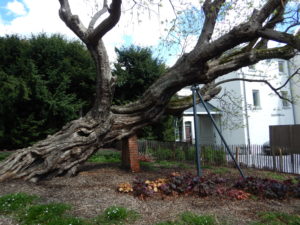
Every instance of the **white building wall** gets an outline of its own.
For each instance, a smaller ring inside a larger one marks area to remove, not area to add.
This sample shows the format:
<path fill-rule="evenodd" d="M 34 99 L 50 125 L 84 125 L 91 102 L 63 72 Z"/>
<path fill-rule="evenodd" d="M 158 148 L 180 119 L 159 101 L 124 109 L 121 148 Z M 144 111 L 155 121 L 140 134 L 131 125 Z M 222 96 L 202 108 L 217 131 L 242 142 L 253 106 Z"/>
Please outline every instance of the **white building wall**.
<path fill-rule="evenodd" d="M 285 125 L 294 123 L 292 106 L 290 103 L 288 107 L 283 107 L 283 100 L 278 97 L 274 92 L 268 85 L 264 83 L 252 82 L 246 82 L 246 94 L 247 102 L 249 106 L 248 115 L 249 132 L 250 144 L 263 144 L 269 140 L 269 125 Z M 261 79 L 260 76 L 267 76 L 263 79 L 267 79 L 274 87 L 278 87 L 282 85 L 286 80 L 288 76 L 287 69 L 287 63 L 288 62 L 284 61 L 284 72 L 280 73 L 278 70 L 278 64 L 277 60 L 273 62 L 263 62 L 255 65 L 255 71 L 252 72 L 244 68 L 242 72 L 246 78 L 255 79 Z M 260 98 L 260 107 L 256 108 L 254 107 L 253 96 L 253 90 L 258 90 Z M 289 85 L 279 91 L 286 91 L 290 95 Z"/>
<path fill-rule="evenodd" d="M 295 124 L 300 124 L 300 76 L 299 74 L 295 76 L 294 77 L 291 81 L 291 87 L 292 95 L 293 99 L 295 102 L 293 110 L 294 110 Z M 300 66 L 300 57 L 298 54 L 296 57 L 291 60 L 289 64 L 290 74 L 293 74 Z"/>
<path fill-rule="evenodd" d="M 269 125 L 285 125 L 294 124 L 294 117 L 296 118 L 296 122 L 300 123 L 300 104 L 293 108 L 293 107 L 290 103 L 288 107 L 283 107 L 283 101 L 264 83 L 258 82 L 254 82 L 232 81 L 234 82 L 222 83 L 222 91 L 219 96 L 223 94 L 225 90 L 230 90 L 233 95 L 240 99 L 241 111 L 238 115 L 231 117 L 229 122 L 235 122 L 241 126 L 231 129 L 220 126 L 221 131 L 229 145 L 248 144 L 263 144 L 269 140 Z M 217 82 L 225 79 L 236 78 L 262 79 L 266 79 L 275 87 L 279 87 L 287 80 L 289 72 L 287 62 L 283 60 L 284 72 L 279 72 L 278 67 L 278 60 L 273 60 L 268 62 L 264 61 L 255 65 L 255 68 L 244 68 L 238 71 L 224 76 L 218 79 Z M 260 101 L 260 107 L 253 107 L 253 90 L 259 91 Z M 192 125 L 192 131 L 193 139 L 195 136 L 193 122 L 193 116 L 183 116 L 183 125 L 188 121 L 190 121 Z M 300 82 L 293 86 L 292 92 L 297 94 L 299 97 L 299 104 L 300 102 Z M 192 94 L 189 87 L 180 91 L 178 94 L 182 96 L 186 96 Z M 279 91 L 286 91 L 290 97 L 291 93 L 290 87 L 289 85 L 288 85 Z M 221 109 L 218 100 L 211 100 L 210 103 L 216 107 Z M 220 143 L 220 139 L 218 136 L 216 131 L 214 129 L 216 143 Z M 183 129 L 183 137 L 185 140 L 185 129 Z M 300 57 L 296 59 L 299 60 L 296 64 L 300 65 Z M 226 118 L 223 114 L 222 120 Z M 297 115 L 293 115 L 295 111 Z"/>
<path fill-rule="evenodd" d="M 230 128 L 222 126 L 220 128 L 225 139 L 229 145 L 236 145 L 245 144 L 247 141 L 247 130 L 245 126 L 246 122 L 246 119 L 243 111 L 241 111 L 238 115 L 234 116 L 230 116 L 229 121 L 225 121 L 228 123 L 232 123 L 237 124 Z M 245 103 L 244 100 L 242 81 L 232 81 L 234 82 L 223 83 L 222 86 L 222 90 L 219 96 L 222 96 L 224 92 L 229 91 L 230 91 L 232 95 L 237 98 L 240 98 L 241 102 L 240 103 L 242 108 Z M 216 83 L 217 82 L 233 78 L 238 78 L 241 76 L 236 72 L 234 72 L 217 79 Z M 222 110 L 218 100 L 213 99 L 209 102 L 218 108 Z M 223 118 L 220 120 L 224 120 L 225 116 L 223 114 Z M 224 121 L 221 123 L 224 124 Z"/>

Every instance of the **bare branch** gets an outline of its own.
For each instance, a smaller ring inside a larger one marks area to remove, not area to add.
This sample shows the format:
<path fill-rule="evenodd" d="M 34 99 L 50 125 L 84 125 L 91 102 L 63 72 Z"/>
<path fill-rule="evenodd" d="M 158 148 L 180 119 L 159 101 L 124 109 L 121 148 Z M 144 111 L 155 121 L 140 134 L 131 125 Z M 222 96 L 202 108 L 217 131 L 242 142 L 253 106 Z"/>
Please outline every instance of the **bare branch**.
<path fill-rule="evenodd" d="M 277 88 L 273 87 L 273 85 L 269 82 L 266 80 L 260 79 L 256 79 L 238 78 L 234 78 L 221 81 L 217 83 L 215 83 L 215 86 L 218 86 L 225 83 L 236 81 L 254 82 L 260 83 L 264 83 L 280 98 L 287 101 L 291 102 L 291 100 L 284 97 L 279 93 L 280 89 L 282 89 L 288 82 L 292 77 L 292 75 L 283 85 Z M 298 73 L 299 68 L 296 73 L 293 76 Z"/>
<path fill-rule="evenodd" d="M 215 26 L 218 15 L 219 12 L 222 5 L 224 4 L 225 0 L 214 0 L 212 3 L 211 0 L 206 0 L 203 5 L 203 9 L 205 14 L 205 20 L 201 34 L 199 38 L 196 46 L 199 46 L 204 43 L 208 43 L 212 36 Z"/>
<path fill-rule="evenodd" d="M 61 6 L 59 10 L 59 15 L 60 17 L 65 23 L 81 40 L 86 43 L 86 39 L 87 31 L 86 27 L 84 26 L 77 15 L 73 15 L 70 8 L 69 1 L 67 0 L 59 0 Z"/>
<path fill-rule="evenodd" d="M 277 90 L 279 90 L 286 86 L 291 79 L 296 75 L 299 74 L 300 68 L 299 68 L 292 74 L 291 74 L 285 82 L 284 84 L 277 88 Z"/>
<path fill-rule="evenodd" d="M 121 8 L 122 0 L 113 0 L 108 11 L 110 14 L 108 18 L 107 18 L 98 25 L 89 36 L 88 38 L 90 42 L 95 44 L 96 43 L 109 31 L 117 24 L 120 18 L 121 14 Z"/>
<path fill-rule="evenodd" d="M 88 30 L 91 31 L 93 29 L 96 22 L 102 15 L 108 11 L 108 7 L 107 0 L 104 0 L 103 7 L 103 8 L 96 13 L 92 18 L 89 24 Z"/>
<path fill-rule="evenodd" d="M 284 7 L 285 3 L 286 5 L 287 0 L 268 0 L 268 1 L 262 8 L 259 12 L 255 11 L 254 12 L 252 17 L 258 22 L 261 24 L 268 18 L 271 14 L 272 13 L 278 8 L 278 6 L 282 5 Z"/>
<path fill-rule="evenodd" d="M 262 37 L 268 39 L 283 43 L 285 43 L 293 47 L 298 50 L 300 50 L 300 35 L 299 33 L 295 36 L 287 33 L 276 31 L 272 29 L 260 29 L 259 31 L 258 29 L 258 34 Z"/>

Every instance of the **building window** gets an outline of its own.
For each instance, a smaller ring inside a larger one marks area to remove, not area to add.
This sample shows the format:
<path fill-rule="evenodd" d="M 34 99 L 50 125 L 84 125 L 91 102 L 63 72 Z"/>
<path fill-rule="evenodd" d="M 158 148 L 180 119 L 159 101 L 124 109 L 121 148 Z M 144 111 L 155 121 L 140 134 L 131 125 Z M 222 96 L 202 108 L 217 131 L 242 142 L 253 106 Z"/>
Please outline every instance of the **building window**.
<path fill-rule="evenodd" d="M 260 107 L 260 99 L 259 90 L 254 90 L 252 91 L 253 99 L 253 103 L 254 109 L 259 109 Z"/>
<path fill-rule="evenodd" d="M 192 130 L 191 123 L 192 122 L 188 121 L 186 122 L 185 123 L 185 130 L 186 138 L 186 142 L 188 142 L 192 143 L 192 138 L 193 140 L 192 134 Z"/>
<path fill-rule="evenodd" d="M 280 73 L 284 73 L 284 62 L 282 61 L 278 61 L 278 70 Z"/>
<path fill-rule="evenodd" d="M 283 108 L 288 108 L 289 107 L 289 103 L 288 100 L 285 100 L 288 99 L 288 92 L 286 91 L 281 91 L 281 95 L 284 99 L 282 99 L 282 104 Z"/>

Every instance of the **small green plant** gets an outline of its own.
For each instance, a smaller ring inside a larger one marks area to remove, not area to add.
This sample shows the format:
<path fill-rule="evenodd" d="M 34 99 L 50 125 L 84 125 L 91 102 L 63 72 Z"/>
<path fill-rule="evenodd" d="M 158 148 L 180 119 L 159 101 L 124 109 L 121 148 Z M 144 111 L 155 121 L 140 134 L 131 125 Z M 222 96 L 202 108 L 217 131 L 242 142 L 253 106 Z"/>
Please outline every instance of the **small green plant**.
<path fill-rule="evenodd" d="M 12 154 L 12 152 L 0 152 L 0 161 L 2 161 L 6 159 L 6 158 Z"/>
<path fill-rule="evenodd" d="M 104 150 L 96 153 L 88 160 L 89 162 L 104 163 L 117 163 L 121 162 L 121 154 L 120 152 Z"/>
<path fill-rule="evenodd" d="M 117 206 L 111 206 L 105 210 L 103 214 L 99 215 L 95 220 L 96 224 L 103 225 L 124 224 L 126 223 L 135 221 L 138 217 L 138 213 L 132 210 L 129 210 L 123 207 Z"/>
<path fill-rule="evenodd" d="M 186 212 L 181 215 L 181 220 L 185 223 L 183 224 L 194 225 L 215 225 L 216 223 L 215 218 L 213 216 L 209 215 L 201 215 L 203 216 L 196 215 L 190 212 Z"/>
<path fill-rule="evenodd" d="M 180 219 L 176 221 L 167 221 L 158 223 L 155 225 L 215 225 L 217 224 L 215 219 L 213 216 L 209 215 L 197 215 L 193 213 L 189 212 L 185 212 L 180 215 Z"/>
<path fill-rule="evenodd" d="M 176 222 L 168 221 L 164 221 L 166 222 L 160 222 L 155 225 L 184 225 L 182 223 L 178 222 L 174 221 Z"/>
<path fill-rule="evenodd" d="M 298 215 L 293 215 L 285 213 L 279 212 L 264 212 L 259 214 L 260 220 L 260 221 L 252 223 L 250 224 L 253 225 L 287 225 L 285 224 L 292 225 L 299 225 L 300 223 L 300 216 Z"/>
<path fill-rule="evenodd" d="M 34 205 L 25 210 L 20 212 L 17 217 L 19 221 L 26 225 L 37 224 L 54 224 L 55 221 L 59 221 L 65 212 L 71 208 L 69 205 L 61 203 L 52 203 L 48 204 Z"/>
<path fill-rule="evenodd" d="M 25 193 L 13 193 L 15 194 L 10 194 L 0 197 L 0 214 L 9 214 L 21 209 L 22 209 L 29 205 L 33 203 L 34 200 L 38 199 L 38 197 L 33 195 L 29 195 Z"/>

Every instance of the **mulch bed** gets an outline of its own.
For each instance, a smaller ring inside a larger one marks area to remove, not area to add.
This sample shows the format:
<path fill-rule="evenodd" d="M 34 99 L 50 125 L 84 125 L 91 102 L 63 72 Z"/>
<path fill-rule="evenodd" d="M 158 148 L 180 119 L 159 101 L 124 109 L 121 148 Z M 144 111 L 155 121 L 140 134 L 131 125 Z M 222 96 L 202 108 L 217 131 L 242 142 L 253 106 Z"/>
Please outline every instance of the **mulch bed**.
<path fill-rule="evenodd" d="M 150 225 L 162 221 L 176 219 L 179 214 L 185 211 L 190 211 L 199 214 L 211 214 L 216 216 L 219 221 L 226 220 L 230 224 L 244 225 L 254 220 L 259 212 L 270 211 L 279 211 L 296 214 L 300 214 L 300 199 L 276 200 L 255 200 L 251 199 L 243 200 L 230 200 L 214 196 L 202 198 L 193 196 L 180 196 L 164 198 L 157 197 L 144 200 L 135 197 L 131 194 L 117 193 L 117 185 L 125 181 L 131 183 L 138 176 L 149 179 L 153 179 L 165 177 L 175 170 L 173 169 L 163 169 L 156 171 L 144 171 L 136 174 L 120 169 L 117 164 L 106 164 L 86 163 L 82 168 L 80 173 L 75 177 L 68 178 L 62 177 L 55 178 L 51 180 L 41 182 L 37 184 L 30 183 L 19 180 L 0 183 L 0 195 L 18 192 L 23 192 L 40 196 L 44 202 L 64 202 L 73 205 L 72 213 L 76 216 L 89 218 L 100 214 L 108 207 L 115 205 L 122 206 L 139 212 L 141 216 L 134 224 L 139 225 Z M 0 224 L 13 224 L 6 218 L 0 217 Z M 237 173 L 224 174 L 225 178 L 238 176 Z M 176 169 L 177 172 L 186 173 L 187 169 Z M 192 170 L 193 174 L 196 171 Z"/>

